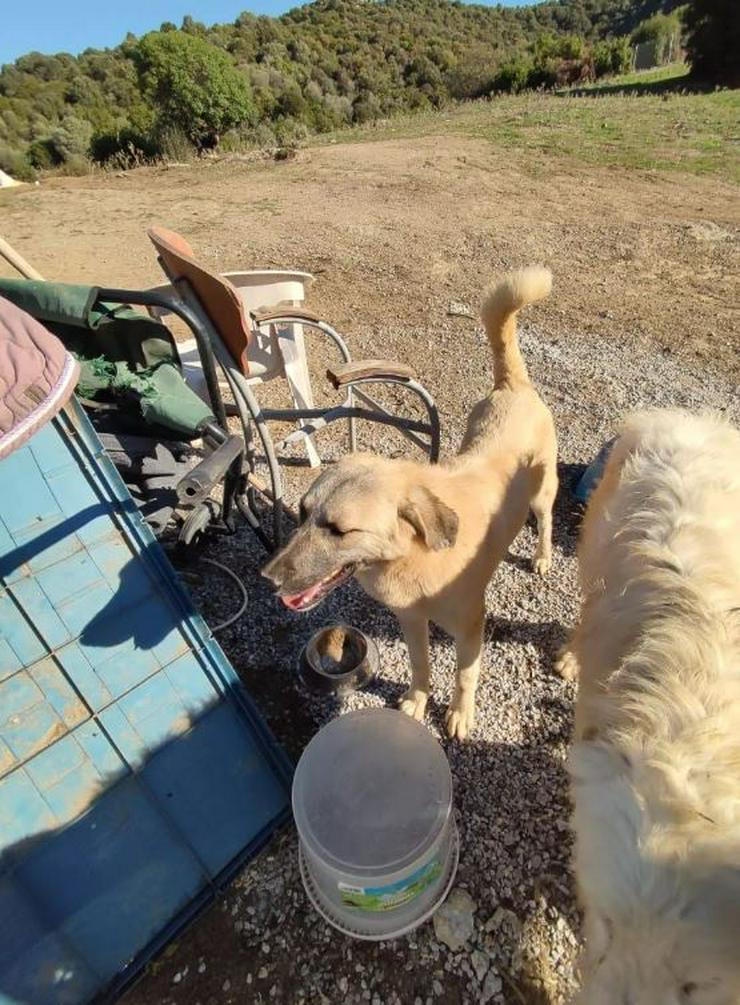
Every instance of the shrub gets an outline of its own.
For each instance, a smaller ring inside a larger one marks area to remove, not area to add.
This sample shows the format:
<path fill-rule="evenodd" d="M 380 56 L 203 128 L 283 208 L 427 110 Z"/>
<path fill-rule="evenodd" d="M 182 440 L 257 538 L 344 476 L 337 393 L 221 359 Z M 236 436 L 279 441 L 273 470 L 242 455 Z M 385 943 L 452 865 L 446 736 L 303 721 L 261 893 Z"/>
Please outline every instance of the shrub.
<path fill-rule="evenodd" d="M 244 136 L 244 145 L 248 147 L 261 148 L 275 146 L 277 143 L 274 130 L 270 123 L 263 122 L 252 128 L 247 131 Z"/>
<path fill-rule="evenodd" d="M 649 44 L 653 46 L 653 57 L 656 64 L 661 64 L 667 60 L 672 53 L 677 51 L 680 44 L 682 25 L 678 15 L 675 11 L 668 15 L 660 13 L 656 14 L 642 22 L 632 33 L 631 40 L 633 44 Z"/>
<path fill-rule="evenodd" d="M 117 131 L 101 133 L 93 137 L 90 147 L 90 154 L 93 160 L 101 164 L 112 162 L 121 167 L 132 167 L 156 159 L 160 154 L 160 148 L 156 140 L 129 127 L 124 127 Z"/>
<path fill-rule="evenodd" d="M 164 130 L 159 134 L 156 144 L 153 144 L 158 152 L 166 160 L 172 162 L 185 162 L 193 158 L 194 152 L 194 147 L 185 134 L 180 128 L 172 126 Z"/>
<path fill-rule="evenodd" d="M 352 114 L 354 123 L 361 124 L 369 122 L 380 117 L 382 113 L 382 109 L 379 101 L 375 94 L 369 91 L 365 91 L 354 101 Z"/>
<path fill-rule="evenodd" d="M 61 163 L 61 159 L 57 156 L 56 152 L 50 144 L 48 139 L 40 139 L 32 142 L 29 146 L 27 152 L 28 159 L 34 168 L 41 171 L 51 169 L 57 166 Z"/>
<path fill-rule="evenodd" d="M 632 51 L 629 38 L 624 37 L 598 42 L 593 48 L 593 60 L 596 77 L 626 73 L 631 69 L 632 61 Z"/>
<path fill-rule="evenodd" d="M 550 89 L 556 86 L 559 81 L 559 68 L 564 61 L 555 57 L 550 57 L 537 62 L 531 69 L 527 77 L 526 86 L 531 89 Z"/>
<path fill-rule="evenodd" d="M 274 126 L 275 142 L 282 147 L 289 147 L 296 146 L 307 139 L 309 135 L 309 130 L 303 123 L 288 119 L 277 122 Z"/>
<path fill-rule="evenodd" d="M 35 172 L 25 153 L 7 146 L 0 145 L 0 170 L 2 170 L 16 180 L 30 182 L 35 180 L 36 176 Z"/>
<path fill-rule="evenodd" d="M 534 67 L 529 60 L 520 59 L 502 65 L 491 81 L 491 92 L 519 93 L 527 87 Z"/>
<path fill-rule="evenodd" d="M 27 154 L 29 162 L 38 170 L 47 170 L 74 162 L 77 166 L 75 173 L 79 173 L 80 163 L 86 160 L 89 153 L 93 129 L 90 123 L 73 115 L 67 115 L 60 123 L 53 127 L 47 135 L 33 141 L 28 148 Z"/>
<path fill-rule="evenodd" d="M 649 42 L 656 42 L 662 38 L 669 36 L 673 33 L 678 25 L 678 21 L 675 16 L 658 13 L 642 21 L 632 32 L 631 39 L 634 44 Z"/>
<path fill-rule="evenodd" d="M 83 176 L 91 173 L 92 167 L 90 160 L 86 157 L 78 156 L 72 156 L 65 161 L 63 167 L 63 173 L 66 175 L 79 176 Z"/>
<path fill-rule="evenodd" d="M 45 141 L 53 155 L 59 164 L 63 164 L 69 161 L 86 157 L 89 151 L 93 130 L 89 122 L 73 115 L 66 115 L 61 123 L 53 128 Z"/>

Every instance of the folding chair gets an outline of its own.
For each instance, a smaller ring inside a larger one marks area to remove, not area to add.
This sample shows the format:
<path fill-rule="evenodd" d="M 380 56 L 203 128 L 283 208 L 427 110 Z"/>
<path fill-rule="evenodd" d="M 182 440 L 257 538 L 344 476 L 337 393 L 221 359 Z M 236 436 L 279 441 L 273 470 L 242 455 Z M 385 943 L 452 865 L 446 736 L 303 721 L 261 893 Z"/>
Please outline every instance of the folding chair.
<path fill-rule="evenodd" d="M 242 486 L 234 498 L 239 509 L 267 546 L 278 547 L 283 537 L 283 484 L 279 461 L 280 450 L 298 441 L 309 442 L 312 435 L 338 420 L 347 420 L 350 450 L 356 449 L 356 421 L 361 419 L 393 427 L 436 463 L 439 451 L 439 418 L 432 398 L 407 365 L 379 359 L 352 361 L 347 345 L 338 332 L 319 316 L 302 307 L 276 305 L 250 310 L 246 305 L 252 289 L 269 290 L 269 278 L 278 292 L 285 292 L 286 273 L 231 273 L 219 276 L 195 260 L 192 249 L 182 237 L 163 228 L 152 228 L 148 233 L 171 285 L 137 294 L 119 290 L 101 290 L 101 296 L 147 306 L 171 311 L 185 320 L 195 337 L 210 404 L 219 419 L 227 413 L 216 373 L 215 360 L 219 364 L 235 404 L 244 434 L 246 471 L 242 472 Z M 317 332 L 330 339 L 338 352 L 342 362 L 327 369 L 327 377 L 333 388 L 345 394 L 342 403 L 318 409 L 313 405 L 303 340 L 303 333 Z M 422 403 L 427 417 L 424 421 L 391 413 L 364 388 L 374 384 L 388 384 L 403 388 Z M 298 407 L 277 410 L 259 406 L 254 387 L 276 377 L 286 377 Z M 256 496 L 270 500 L 272 533 L 266 533 L 260 522 Z M 298 427 L 276 444 L 272 439 L 269 422 L 298 423 Z M 269 486 L 255 476 L 258 439 L 269 473 Z M 298 280 L 310 278 L 303 272 Z"/>

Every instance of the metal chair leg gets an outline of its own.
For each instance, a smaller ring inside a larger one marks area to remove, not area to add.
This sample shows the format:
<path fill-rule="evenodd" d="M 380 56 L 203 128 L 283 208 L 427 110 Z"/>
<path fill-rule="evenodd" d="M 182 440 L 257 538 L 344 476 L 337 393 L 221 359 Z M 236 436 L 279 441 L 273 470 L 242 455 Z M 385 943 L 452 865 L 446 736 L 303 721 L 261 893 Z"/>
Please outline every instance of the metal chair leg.
<path fill-rule="evenodd" d="M 349 448 L 352 453 L 356 452 L 357 446 L 356 420 L 354 415 L 350 415 L 348 420 L 349 440 Z M 355 403 L 354 400 L 354 394 L 351 385 L 348 389 L 347 401 L 348 407 L 353 408 Z"/>
<path fill-rule="evenodd" d="M 265 418 L 255 396 L 241 371 L 235 366 L 225 346 L 218 340 L 215 344 L 216 353 L 230 387 L 238 409 L 240 421 L 245 431 L 245 438 L 249 435 L 247 431 L 252 424 L 257 431 L 263 448 L 270 476 L 272 501 L 272 543 L 275 548 L 280 547 L 283 539 L 283 484 L 277 456 L 272 438 Z"/>

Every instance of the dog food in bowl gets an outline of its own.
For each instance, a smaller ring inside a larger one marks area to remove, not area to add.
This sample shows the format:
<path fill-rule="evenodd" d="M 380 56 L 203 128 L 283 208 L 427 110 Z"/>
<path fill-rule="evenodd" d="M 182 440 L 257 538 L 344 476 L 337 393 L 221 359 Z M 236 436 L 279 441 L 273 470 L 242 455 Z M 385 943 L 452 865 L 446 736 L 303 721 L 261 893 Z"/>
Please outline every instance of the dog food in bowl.
<path fill-rule="evenodd" d="M 433 913 L 445 897 L 457 871 L 458 837 L 453 815 L 451 774 L 444 751 L 423 725 L 393 709 L 366 709 L 342 715 L 323 728 L 306 747 L 294 775 L 292 802 L 300 843 L 301 876 L 312 904 L 325 920 L 344 933 L 361 939 L 388 939 L 413 930 Z"/>
<path fill-rule="evenodd" d="M 327 693 L 332 692 L 342 696 L 365 686 L 376 676 L 378 665 L 378 652 L 374 642 L 358 629 L 345 624 L 337 624 L 325 627 L 312 636 L 302 653 L 300 663 L 300 672 L 304 683 L 312 690 Z"/>

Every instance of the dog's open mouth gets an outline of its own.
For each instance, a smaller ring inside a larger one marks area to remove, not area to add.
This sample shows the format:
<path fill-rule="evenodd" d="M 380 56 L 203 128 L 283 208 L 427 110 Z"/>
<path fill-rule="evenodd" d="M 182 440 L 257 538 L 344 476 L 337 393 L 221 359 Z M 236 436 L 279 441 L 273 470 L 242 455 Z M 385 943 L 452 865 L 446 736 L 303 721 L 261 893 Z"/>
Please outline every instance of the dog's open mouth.
<path fill-rule="evenodd" d="M 313 609 L 332 591 L 350 578 L 356 569 L 356 563 L 349 563 L 332 572 L 317 583 L 302 592 L 293 594 L 281 594 L 282 601 L 291 610 L 303 612 Z"/>

